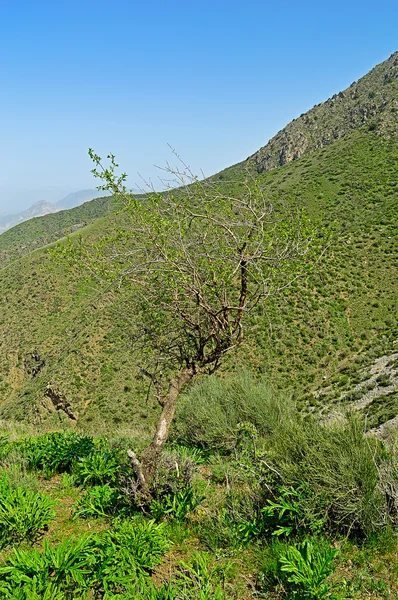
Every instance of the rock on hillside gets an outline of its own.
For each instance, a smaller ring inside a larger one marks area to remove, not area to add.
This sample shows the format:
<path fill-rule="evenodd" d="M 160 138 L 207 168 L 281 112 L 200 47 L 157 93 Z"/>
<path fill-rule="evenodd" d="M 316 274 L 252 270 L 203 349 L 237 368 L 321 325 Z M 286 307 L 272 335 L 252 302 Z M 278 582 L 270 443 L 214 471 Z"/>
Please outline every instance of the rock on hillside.
<path fill-rule="evenodd" d="M 398 132 L 398 52 L 395 52 L 385 61 L 374 68 L 357 82 L 352 83 L 349 88 L 335 95 L 327 101 L 315 106 L 309 111 L 291 122 L 265 145 L 247 160 L 252 162 L 258 172 L 268 171 L 285 164 L 343 137 L 353 130 L 366 124 L 372 130 L 379 131 L 383 135 Z"/>

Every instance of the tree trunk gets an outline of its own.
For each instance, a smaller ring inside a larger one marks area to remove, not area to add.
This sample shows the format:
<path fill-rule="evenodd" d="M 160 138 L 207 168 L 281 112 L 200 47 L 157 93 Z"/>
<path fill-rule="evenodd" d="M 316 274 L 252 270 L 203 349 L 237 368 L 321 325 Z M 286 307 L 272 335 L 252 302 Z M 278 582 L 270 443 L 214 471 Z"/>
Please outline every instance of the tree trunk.
<path fill-rule="evenodd" d="M 175 377 L 171 381 L 166 395 L 163 400 L 162 411 L 159 419 L 154 437 L 150 445 L 146 448 L 142 454 L 140 462 L 141 466 L 141 474 L 144 478 L 146 490 L 150 489 L 156 469 L 159 463 L 161 455 L 168 438 L 169 430 L 175 414 L 178 397 L 183 387 L 193 379 L 194 373 L 192 369 L 184 369 Z"/>

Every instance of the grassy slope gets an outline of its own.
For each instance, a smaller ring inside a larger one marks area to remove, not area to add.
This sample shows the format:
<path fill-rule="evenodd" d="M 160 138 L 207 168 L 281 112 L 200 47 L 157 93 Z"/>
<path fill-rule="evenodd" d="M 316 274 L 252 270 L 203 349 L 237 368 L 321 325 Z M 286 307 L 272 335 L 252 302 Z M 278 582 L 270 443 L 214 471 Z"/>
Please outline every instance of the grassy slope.
<path fill-rule="evenodd" d="M 337 221 L 340 232 L 322 261 L 308 280 L 299 281 L 276 302 L 268 303 L 254 317 L 254 326 L 234 364 L 248 364 L 252 369 L 267 373 L 274 384 L 292 389 L 302 402 L 322 404 L 326 399 L 314 400 L 312 392 L 331 383 L 336 384 L 326 401 L 335 399 L 358 378 L 358 371 L 384 352 L 391 352 L 396 335 L 397 292 L 396 273 L 397 242 L 396 233 L 398 162 L 398 146 L 396 138 L 384 139 L 366 127 L 333 144 L 282 168 L 260 175 L 271 197 L 283 195 L 288 202 L 306 203 L 311 214 L 330 226 Z M 53 265 L 45 250 L 37 250 L 1 271 L 0 282 L 0 394 L 2 415 L 19 418 L 34 417 L 52 406 L 45 389 L 49 383 L 64 395 L 81 422 L 104 420 L 108 422 L 128 422 L 138 427 L 150 421 L 156 407 L 144 401 L 147 383 L 139 376 L 136 361 L 128 349 L 128 331 L 118 311 L 102 310 L 111 303 L 106 297 L 89 305 L 93 292 L 86 289 L 67 268 Z M 87 238 L 102 236 L 122 215 L 110 215 L 79 231 Z M 218 175 L 220 182 L 244 178 L 246 165 L 242 163 Z M 44 364 L 33 377 L 32 367 L 44 360 Z"/>
<path fill-rule="evenodd" d="M 65 210 L 55 213 L 31 219 L 12 228 L 0 236 L 0 268 L 38 248 L 46 245 L 87 225 L 97 219 L 115 210 L 115 205 L 110 197 L 101 197 L 70 210 Z"/>
<path fill-rule="evenodd" d="M 259 331 L 256 345 L 265 342 L 263 351 L 268 358 L 267 370 L 273 380 L 290 385 L 300 382 L 300 392 L 313 390 L 333 382 L 347 388 L 357 376 L 360 367 L 385 351 L 390 353 L 398 336 L 397 324 L 397 268 L 398 150 L 396 138 L 383 139 L 363 128 L 333 145 L 263 177 L 271 196 L 284 194 L 289 201 L 305 202 L 313 216 L 322 214 L 324 223 L 337 223 L 339 233 L 323 260 L 309 280 L 298 282 L 275 307 L 270 307 L 269 318 L 273 325 L 273 343 L 269 344 L 269 336 L 263 335 L 265 320 L 258 320 Z M 233 170 L 224 176 L 235 176 Z M 242 171 L 244 164 L 237 168 Z M 343 370 L 343 377 L 338 373 Z"/>
<path fill-rule="evenodd" d="M 101 417 L 107 416 L 115 422 L 133 421 L 142 416 L 144 411 L 131 413 L 131 408 L 136 406 L 135 395 L 132 390 L 138 386 L 125 347 L 124 330 L 117 328 L 123 325 L 113 313 L 102 310 L 109 303 L 106 297 L 97 298 L 95 291 L 84 286 L 77 275 L 65 265 L 54 265 L 46 249 L 39 249 L 6 267 L 1 273 L 0 326 L 4 336 L 0 356 L 0 395 L 3 401 L 2 411 L 7 416 L 12 415 L 19 419 L 38 420 L 42 413 L 53 412 L 52 403 L 45 393 L 48 385 L 60 392 L 72 406 L 75 414 L 80 417 L 83 411 L 87 421 L 95 420 L 97 425 Z M 100 219 L 72 236 L 77 238 L 82 232 L 89 241 L 105 234 L 121 216 L 110 215 Z M 55 420 L 67 418 L 63 411 L 58 411 Z M 109 402 L 115 409 L 109 413 Z M 91 411 L 91 403 L 94 399 L 95 405 Z"/>

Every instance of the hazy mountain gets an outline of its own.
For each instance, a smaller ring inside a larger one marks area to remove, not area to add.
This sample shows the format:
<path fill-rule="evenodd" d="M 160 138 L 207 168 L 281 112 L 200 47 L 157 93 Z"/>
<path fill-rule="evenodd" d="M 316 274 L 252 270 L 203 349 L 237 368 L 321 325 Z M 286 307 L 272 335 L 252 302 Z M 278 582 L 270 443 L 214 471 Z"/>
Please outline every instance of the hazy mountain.
<path fill-rule="evenodd" d="M 96 189 L 88 189 L 75 192 L 68 195 L 54 204 L 60 209 L 68 209 L 73 208 L 79 206 L 85 202 L 92 200 L 101 196 L 102 197 L 108 195 L 107 193 L 102 191 L 100 192 Z"/>
<path fill-rule="evenodd" d="M 0 235 L 0 270 L 9 263 L 33 251 L 72 233 L 86 226 L 96 220 L 116 210 L 117 204 L 111 196 L 94 199 L 74 208 L 55 212 L 21 222 L 6 231 Z"/>
<path fill-rule="evenodd" d="M 79 206 L 86 202 L 99 197 L 103 197 L 108 195 L 107 193 L 101 192 L 95 189 L 88 189 L 75 192 L 68 195 L 64 198 L 54 203 L 46 201 L 38 202 L 34 204 L 26 210 L 16 214 L 0 216 L 0 234 L 15 226 L 32 218 L 54 213 L 62 210 L 74 208 Z"/>
<path fill-rule="evenodd" d="M 26 210 L 18 214 L 11 215 L 0 217 L 0 233 L 4 232 L 18 224 L 28 220 L 32 218 L 42 216 L 51 213 L 57 212 L 61 208 L 58 208 L 54 205 L 52 203 L 43 201 L 44 202 L 38 202 L 34 204 Z"/>

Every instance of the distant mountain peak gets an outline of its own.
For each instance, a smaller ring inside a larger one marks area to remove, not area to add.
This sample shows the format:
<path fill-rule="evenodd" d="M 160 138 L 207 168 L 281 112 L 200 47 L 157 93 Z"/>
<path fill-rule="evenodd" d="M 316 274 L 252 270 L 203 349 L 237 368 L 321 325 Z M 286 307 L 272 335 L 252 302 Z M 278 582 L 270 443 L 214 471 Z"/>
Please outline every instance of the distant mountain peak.
<path fill-rule="evenodd" d="M 88 201 L 90 201 L 101 196 L 106 196 L 107 194 L 94 189 L 88 189 L 86 190 L 81 190 L 70 194 L 64 198 L 54 203 L 46 201 L 39 201 L 35 203 L 26 210 L 20 213 L 0 217 L 0 234 L 17 225 L 32 218 L 42 216 L 64 210 L 74 208 Z"/>
<path fill-rule="evenodd" d="M 26 210 L 20 213 L 12 215 L 1 217 L 0 222 L 0 234 L 17 225 L 32 218 L 46 215 L 52 213 L 57 212 L 61 209 L 57 207 L 53 204 L 46 201 L 39 201 L 34 204 Z"/>

